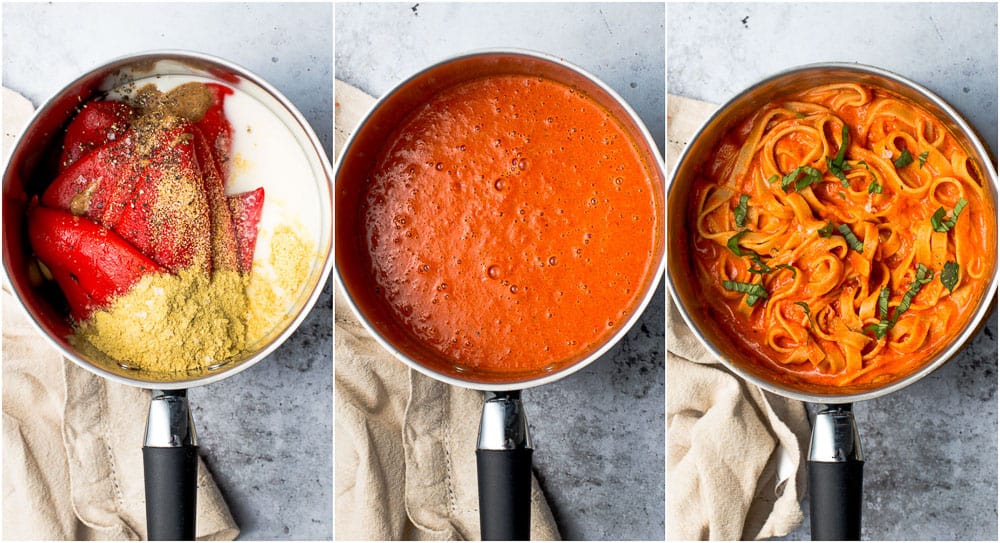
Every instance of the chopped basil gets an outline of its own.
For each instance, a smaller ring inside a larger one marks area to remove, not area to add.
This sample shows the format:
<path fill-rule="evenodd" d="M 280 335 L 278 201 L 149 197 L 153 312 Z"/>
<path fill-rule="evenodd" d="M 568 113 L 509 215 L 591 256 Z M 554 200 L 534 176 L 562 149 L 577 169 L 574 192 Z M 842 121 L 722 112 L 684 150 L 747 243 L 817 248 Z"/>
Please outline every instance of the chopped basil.
<path fill-rule="evenodd" d="M 895 324 L 901 314 L 908 309 L 913 299 L 919 292 L 924 284 L 928 283 L 934 279 L 934 272 L 928 269 L 922 264 L 918 263 L 914 281 L 910 284 L 908 289 L 897 308 L 892 322 Z"/>
<path fill-rule="evenodd" d="M 796 118 L 801 119 L 805 118 L 807 116 L 801 112 L 796 112 Z"/>
<path fill-rule="evenodd" d="M 947 232 L 955 226 L 958 217 L 962 210 L 966 207 L 968 203 L 964 198 L 960 198 L 956 204 L 951 218 L 947 219 L 944 218 L 946 213 L 943 207 L 939 207 L 931 217 L 931 222 L 934 230 L 938 232 Z"/>
<path fill-rule="evenodd" d="M 727 247 L 737 256 L 743 256 L 744 253 L 741 250 L 739 246 L 739 241 L 741 237 L 751 230 L 744 229 L 734 235 L 727 240 Z"/>
<path fill-rule="evenodd" d="M 819 236 L 823 238 L 829 238 L 832 234 L 835 228 L 832 222 L 828 222 L 825 226 L 821 227 L 818 231 Z"/>
<path fill-rule="evenodd" d="M 860 253 L 863 252 L 863 244 L 855 235 L 847 224 L 842 224 L 836 228 L 843 236 L 846 240 L 849 246 L 854 250 Z"/>
<path fill-rule="evenodd" d="M 839 191 L 838 194 L 839 197 L 844 200 L 847 200 L 847 196 L 846 195 L 843 191 Z"/>
<path fill-rule="evenodd" d="M 751 252 L 749 256 L 753 263 L 750 267 L 748 271 L 753 274 L 763 274 L 770 273 L 779 269 L 788 269 L 792 271 L 794 277 L 796 274 L 796 269 L 792 266 L 788 264 L 779 264 L 773 267 L 768 266 L 757 253 Z"/>
<path fill-rule="evenodd" d="M 868 194 L 882 194 L 883 191 L 882 186 L 877 183 L 877 179 L 873 176 L 870 183 L 868 187 Z"/>
<path fill-rule="evenodd" d="M 880 323 L 866 326 L 863 330 L 875 333 L 875 337 L 879 339 L 883 338 L 899 319 L 902 314 L 910 307 L 912 300 L 919 292 L 923 285 L 933 280 L 934 273 L 922 264 L 918 264 L 914 280 L 909 286 L 891 319 L 888 316 L 888 301 L 890 292 L 888 286 L 882 289 L 879 298 Z"/>
<path fill-rule="evenodd" d="M 753 264 L 749 269 L 749 273 L 760 274 L 770 273 L 772 270 L 761 258 L 761 256 L 756 253 L 751 252 L 749 256 Z M 758 266 L 755 269 L 754 265 Z"/>
<path fill-rule="evenodd" d="M 925 152 L 919 154 L 918 156 L 919 168 L 922 168 L 927 160 L 929 155 L 929 152 L 925 151 Z"/>
<path fill-rule="evenodd" d="M 747 304 L 752 307 L 761 298 L 767 299 L 769 295 L 762 285 L 735 281 L 723 280 L 722 283 L 725 289 L 742 293 L 748 295 L 747 300 Z"/>
<path fill-rule="evenodd" d="M 810 310 L 808 304 L 804 302 L 798 301 L 800 302 L 794 302 L 795 305 L 799 305 L 803 308 L 806 315 L 808 318 L 810 315 Z"/>
<path fill-rule="evenodd" d="M 881 291 L 879 296 L 878 303 L 878 308 L 880 316 L 880 319 L 887 319 L 889 313 L 888 304 L 891 292 L 891 291 L 888 287 L 884 287 Z"/>
<path fill-rule="evenodd" d="M 894 161 L 894 165 L 897 169 L 905 167 L 909 165 L 913 162 L 913 157 L 907 149 L 904 149 L 898 158 Z"/>
<path fill-rule="evenodd" d="M 957 263 L 949 261 L 944 264 L 940 277 L 941 282 L 951 293 L 958 282 L 958 275 L 959 267 Z"/>
<path fill-rule="evenodd" d="M 794 190 L 799 191 L 812 184 L 820 182 L 822 178 L 822 173 L 818 170 L 809 166 L 801 166 L 796 168 L 782 178 L 781 185 L 782 189 L 787 192 L 794 182 Z"/>
<path fill-rule="evenodd" d="M 745 226 L 747 216 L 749 195 L 744 194 L 740 196 L 739 202 L 734 211 L 734 217 L 737 226 L 741 228 Z"/>
<path fill-rule="evenodd" d="M 851 170 L 851 166 L 846 162 L 845 158 L 846 150 L 849 144 L 849 129 L 847 123 L 842 126 L 842 139 L 839 151 L 834 159 L 826 158 L 826 163 L 829 171 L 839 179 L 843 187 L 849 188 L 850 184 L 844 172 Z"/>
<path fill-rule="evenodd" d="M 772 184 L 780 179 L 780 175 L 774 174 L 768 178 L 767 183 Z"/>

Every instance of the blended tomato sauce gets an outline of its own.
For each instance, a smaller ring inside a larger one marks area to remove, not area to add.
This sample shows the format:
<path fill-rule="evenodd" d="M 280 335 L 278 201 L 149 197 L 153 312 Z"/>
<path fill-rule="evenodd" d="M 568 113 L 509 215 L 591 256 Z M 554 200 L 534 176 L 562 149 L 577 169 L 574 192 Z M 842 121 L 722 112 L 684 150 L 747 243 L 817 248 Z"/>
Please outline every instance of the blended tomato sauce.
<path fill-rule="evenodd" d="M 502 373 L 557 369 L 586 355 L 621 327 L 640 301 L 655 265 L 654 255 L 660 224 L 653 178 L 637 148 L 618 121 L 592 99 L 577 90 L 541 77 L 489 76 L 447 89 L 413 112 L 379 152 L 362 201 L 363 233 L 376 290 L 397 318 L 413 336 L 460 367 Z"/>

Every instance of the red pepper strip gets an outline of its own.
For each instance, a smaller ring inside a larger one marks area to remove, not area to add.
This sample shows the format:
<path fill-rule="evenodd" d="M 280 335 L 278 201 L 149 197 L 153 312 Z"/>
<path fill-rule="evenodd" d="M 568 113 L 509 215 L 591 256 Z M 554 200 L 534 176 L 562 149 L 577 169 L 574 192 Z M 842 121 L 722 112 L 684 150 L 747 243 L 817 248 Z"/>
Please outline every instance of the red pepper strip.
<path fill-rule="evenodd" d="M 229 87 L 213 83 L 204 84 L 212 94 L 213 102 L 196 125 L 203 133 L 212 150 L 216 168 L 224 182 L 229 177 L 230 169 L 230 161 L 232 146 L 232 127 L 225 115 L 224 108 L 225 97 L 235 92 Z"/>
<path fill-rule="evenodd" d="M 86 103 L 66 128 L 62 152 L 58 170 L 63 171 L 92 150 L 118 138 L 125 133 L 129 126 L 129 120 L 132 114 L 132 109 L 127 103 L 108 101 L 95 101 Z"/>
<path fill-rule="evenodd" d="M 87 320 L 93 311 L 104 307 L 116 297 L 125 294 L 144 274 L 164 272 L 163 268 L 141 253 L 116 233 L 90 220 L 59 210 L 40 207 L 33 207 L 28 210 L 28 236 L 36 256 L 49 268 L 66 297 L 74 318 L 78 320 Z"/>
<path fill-rule="evenodd" d="M 196 156 L 192 125 L 182 125 L 162 132 L 159 141 L 141 171 L 132 193 L 128 198 L 120 219 L 112 228 L 142 252 L 170 271 L 175 273 L 198 263 L 206 273 L 211 272 L 211 229 L 208 202 Z"/>
<path fill-rule="evenodd" d="M 204 190 L 207 198 L 211 228 L 211 238 L 212 270 L 238 271 L 239 261 L 237 243 L 234 225 L 224 190 L 223 180 L 218 172 L 212 151 L 199 128 L 195 125 L 191 127 L 195 137 L 193 141 L 195 147 L 196 157 L 202 173 Z"/>
<path fill-rule="evenodd" d="M 131 131 L 87 154 L 60 174 L 45 191 L 42 197 L 42 204 L 47 207 L 57 208 L 90 218 L 108 227 L 113 227 L 117 222 L 132 192 L 139 173 L 135 158 Z"/>
<path fill-rule="evenodd" d="M 234 222 L 240 260 L 240 273 L 247 273 L 251 270 L 254 256 L 258 227 L 264 202 L 264 190 L 262 186 L 254 190 L 227 197 L 229 206 Z"/>

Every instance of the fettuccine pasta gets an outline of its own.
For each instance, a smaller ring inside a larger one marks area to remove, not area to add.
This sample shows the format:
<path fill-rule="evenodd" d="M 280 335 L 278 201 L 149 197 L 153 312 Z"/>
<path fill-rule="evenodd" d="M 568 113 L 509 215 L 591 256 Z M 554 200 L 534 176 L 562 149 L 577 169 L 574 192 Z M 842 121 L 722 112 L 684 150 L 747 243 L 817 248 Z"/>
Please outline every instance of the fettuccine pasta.
<path fill-rule="evenodd" d="M 847 83 L 821 86 L 772 102 L 729 132 L 700 171 L 690 204 L 692 265 L 711 314 L 728 335 L 784 382 L 831 386 L 861 387 L 885 382 L 912 371 L 946 346 L 969 320 L 990 281 L 996 255 L 995 213 L 987 189 L 988 180 L 945 126 L 924 109 L 882 89 Z"/>

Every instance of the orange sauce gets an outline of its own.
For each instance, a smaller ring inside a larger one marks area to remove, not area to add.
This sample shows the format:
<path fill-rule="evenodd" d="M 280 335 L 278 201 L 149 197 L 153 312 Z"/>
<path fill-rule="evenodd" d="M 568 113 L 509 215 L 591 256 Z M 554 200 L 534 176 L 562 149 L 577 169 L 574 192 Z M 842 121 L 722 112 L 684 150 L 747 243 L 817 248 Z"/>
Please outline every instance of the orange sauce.
<path fill-rule="evenodd" d="M 857 391 L 898 379 L 916 370 L 951 343 L 975 312 L 996 267 L 996 217 L 985 177 L 946 126 L 921 107 L 879 88 L 842 84 L 819 87 L 775 100 L 742 122 L 724 137 L 696 180 L 689 210 L 692 271 L 704 292 L 707 313 L 759 369 L 774 380 L 813 390 Z M 819 176 L 809 185 L 800 173 L 801 187 L 781 187 L 786 176 L 808 166 Z M 932 217 L 942 208 L 946 219 L 964 204 L 953 226 L 944 232 L 934 229 Z M 756 299 L 723 282 L 736 282 L 760 286 L 767 296 Z M 746 201 L 744 220 L 737 220 L 741 199 Z M 736 243 L 740 256 L 729 244 L 743 230 Z M 830 165 L 841 155 L 843 168 Z"/>
<path fill-rule="evenodd" d="M 655 267 L 654 252 L 661 227 L 651 172 L 622 126 L 591 98 L 576 90 L 541 77 L 489 76 L 444 90 L 411 114 L 380 150 L 362 199 L 363 239 L 377 293 L 409 334 L 452 363 L 464 368 L 495 373 L 511 373 L 558 368 L 585 356 L 617 331 L 638 305 Z"/>

